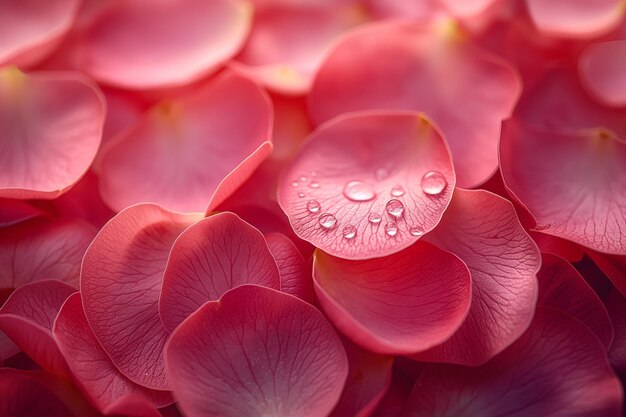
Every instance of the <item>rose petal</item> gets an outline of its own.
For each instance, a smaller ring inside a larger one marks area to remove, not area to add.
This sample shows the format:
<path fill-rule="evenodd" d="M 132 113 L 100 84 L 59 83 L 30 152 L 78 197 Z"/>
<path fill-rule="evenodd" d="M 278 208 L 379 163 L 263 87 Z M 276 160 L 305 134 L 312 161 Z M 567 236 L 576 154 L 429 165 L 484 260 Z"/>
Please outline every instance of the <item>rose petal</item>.
<path fill-rule="evenodd" d="M 431 18 L 437 14 L 440 10 L 441 6 L 437 0 L 414 0 L 408 2 L 404 0 L 365 0 L 365 3 L 374 16 L 381 19 L 390 18 L 410 18 L 424 20 Z"/>
<path fill-rule="evenodd" d="M 122 211 L 102 228 L 85 254 L 82 266 L 80 284 L 86 318 L 96 338 L 121 373 L 132 381 L 151 389 L 168 390 L 168 380 L 165 374 L 162 349 L 169 334 L 161 322 L 158 311 L 158 300 L 169 253 L 175 239 L 201 215 L 185 215 L 169 212 L 154 204 L 139 204 Z"/>
<path fill-rule="evenodd" d="M 373 416 L 376 417 L 401 417 L 402 411 L 404 405 L 412 390 L 414 382 L 402 373 L 394 372 L 391 385 L 387 391 L 380 404 Z"/>
<path fill-rule="evenodd" d="M 399 114 L 367 113 L 339 118 L 315 131 L 285 171 L 278 188 L 278 202 L 287 215 L 297 235 L 332 255 L 350 259 L 367 259 L 396 253 L 417 241 L 420 235 L 433 229 L 439 221 L 451 198 L 455 183 L 454 171 L 445 141 L 433 125 L 422 115 L 405 113 Z M 432 172 L 438 177 L 439 193 L 429 194 L 422 189 L 423 176 Z M 332 214 L 335 222 L 324 227 L 322 220 Z M 380 216 L 377 223 L 370 222 L 368 217 L 373 214 Z M 397 204 L 395 215 L 389 214 L 390 204 Z M 352 236 L 347 232 L 353 228 L 356 233 Z M 388 230 L 395 224 L 395 233 Z"/>
<path fill-rule="evenodd" d="M 334 325 L 354 342 L 371 351 L 388 354 L 410 354 L 425 350 L 446 340 L 456 331 L 466 317 L 470 305 L 471 283 L 467 267 L 455 256 L 424 242 L 419 242 L 400 252 L 383 258 L 360 261 L 343 260 L 318 251 L 315 256 L 313 275 L 315 288 L 320 304 Z"/>
<path fill-rule="evenodd" d="M 278 267 L 280 275 L 280 287 L 281 291 L 295 296 L 309 303 L 313 303 L 315 299 L 315 295 L 311 275 L 311 269 L 296 246 L 291 239 L 280 233 L 270 233 L 266 235 L 267 245 Z"/>
<path fill-rule="evenodd" d="M 543 307 L 538 309 L 532 326 L 518 341 L 488 363 L 478 368 L 470 368 L 446 366 L 434 366 L 426 370 L 418 380 L 405 408 L 403 416 L 410 417 L 474 415 L 484 417 L 540 416 L 544 417 L 569 416 L 591 417 L 602 416 L 620 416 L 623 395 L 621 385 L 608 364 L 603 346 L 584 325 L 560 311 Z"/>
<path fill-rule="evenodd" d="M 441 0 L 448 10 L 452 15 L 461 18 L 472 18 L 486 11 L 490 7 L 500 0 Z"/>
<path fill-rule="evenodd" d="M 614 338 L 608 353 L 610 362 L 617 372 L 622 373 L 626 372 L 626 301 L 622 295 L 616 291 L 612 291 L 606 299 L 605 304 L 613 325 L 614 331 Z"/>
<path fill-rule="evenodd" d="M 622 292 L 622 295 L 626 296 L 626 256 L 607 255 L 592 251 L 587 251 L 587 252 L 595 264 L 608 278 L 618 291 Z"/>
<path fill-rule="evenodd" d="M 105 114 L 104 98 L 95 85 L 77 73 L 42 73 L 24 74 L 14 67 L 0 69 L 0 163 L 0 197 L 53 199 L 66 191 L 84 175 L 94 158 L 100 144 Z"/>
<path fill-rule="evenodd" d="M 295 416 L 326 417 L 338 400 L 348 372 L 348 365 L 345 352 L 334 330 L 315 308 L 289 295 L 263 287 L 245 285 L 225 293 L 219 301 L 209 302 L 189 317 L 173 334 L 167 346 L 167 366 L 180 407 L 188 417 L 204 416 L 209 414 L 232 417 L 267 415 L 279 417 Z"/>
<path fill-rule="evenodd" d="M 162 1 L 157 3 L 147 0 L 128 0 L 117 4 L 99 15 L 83 34 L 82 57 L 82 69 L 101 82 L 132 89 L 143 89 L 181 85 L 193 81 L 214 71 L 240 49 L 248 33 L 251 21 L 251 8 L 247 2 L 235 0 L 213 0 L 209 2 L 201 0 Z"/>
<path fill-rule="evenodd" d="M 352 32 L 337 43 L 319 71 L 309 100 L 312 118 L 319 123 L 339 114 L 351 111 L 374 109 L 418 110 L 430 115 L 450 144 L 460 187 L 476 186 L 489 178 L 497 168 L 497 148 L 502 120 L 510 115 L 521 91 L 521 82 L 515 72 L 505 63 L 469 43 L 452 24 L 430 23 L 382 22 Z"/>
<path fill-rule="evenodd" d="M 209 211 L 213 209 L 246 180 L 271 151 L 271 105 L 265 93 L 251 81 L 230 73 L 225 73 L 212 80 L 198 91 L 178 99 L 162 103 L 149 110 L 141 120 L 131 128 L 125 131 L 105 149 L 100 162 L 101 191 L 104 201 L 116 211 L 132 204 L 147 201 L 158 203 L 169 209 L 188 212 L 205 210 L 210 200 Z"/>
<path fill-rule="evenodd" d="M 415 357 L 420 360 L 455 363 L 469 365 L 478 365 L 485 362 L 508 346 L 526 330 L 532 320 L 537 296 L 537 285 L 536 276 L 541 260 L 537 247 L 520 224 L 513 207 L 507 200 L 482 190 L 472 191 L 457 189 L 451 203 L 440 224 L 426 239 L 442 249 L 452 252 L 467 264 L 472 278 L 472 299 L 470 311 L 461 328 L 448 340 L 441 345 Z"/>
<path fill-rule="evenodd" d="M 281 282 L 278 268 L 263 236 L 259 231 L 234 214 L 226 212 L 211 216 L 200 221 L 191 226 L 180 235 L 172 247 L 164 274 L 159 303 L 160 316 L 166 329 L 171 332 L 187 317 L 208 301 L 218 300 L 226 291 L 244 284 L 256 284 L 280 290 Z"/>
<path fill-rule="evenodd" d="M 134 394 L 129 395 L 121 398 L 105 410 L 104 414 L 108 416 L 140 417 L 162 417 L 161 413 L 152 405 L 144 399 L 144 397 Z"/>
<path fill-rule="evenodd" d="M 42 215 L 45 213 L 38 208 L 22 200 L 6 199 L 0 198 L 0 227 L 7 227 Z"/>
<path fill-rule="evenodd" d="M 613 330 L 609 316 L 599 297 L 571 264 L 562 258 L 549 254 L 542 254 L 542 265 L 538 275 L 539 290 L 538 305 L 553 307 L 562 311 L 577 319 L 588 327 L 598 338 L 607 349 L 611 344 L 613 337 Z"/>
<path fill-rule="evenodd" d="M 579 61 L 579 70 L 582 83 L 593 96 L 602 103 L 611 106 L 619 107 L 626 106 L 626 66 L 626 40 L 621 41 L 603 42 L 590 45 L 582 54 Z"/>
<path fill-rule="evenodd" d="M 126 408 L 119 402 L 130 395 L 135 395 L 159 407 L 171 403 L 172 399 L 168 392 L 151 390 L 134 383 L 120 373 L 97 341 L 85 317 L 80 294 L 77 293 L 70 297 L 63 306 L 54 325 L 53 333 L 59 348 L 64 356 L 77 384 L 94 405 L 102 412 L 108 414 L 113 414 L 113 410 L 120 410 Z"/>
<path fill-rule="evenodd" d="M 529 234 L 542 252 L 545 253 L 551 253 L 563 258 L 571 262 L 576 262 L 581 260 L 585 253 L 581 247 L 570 241 L 536 231 L 530 231 Z"/>

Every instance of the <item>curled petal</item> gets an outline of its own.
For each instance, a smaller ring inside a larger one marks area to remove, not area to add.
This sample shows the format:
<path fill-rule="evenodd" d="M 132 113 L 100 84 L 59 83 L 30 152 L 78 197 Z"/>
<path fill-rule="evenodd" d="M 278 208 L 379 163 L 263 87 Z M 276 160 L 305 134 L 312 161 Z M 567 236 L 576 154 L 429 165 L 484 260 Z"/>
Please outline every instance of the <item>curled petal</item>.
<path fill-rule="evenodd" d="M 244 284 L 256 284 L 280 290 L 281 286 L 279 271 L 262 234 L 256 229 L 234 214 L 226 212 L 211 216 L 200 221 L 191 226 L 180 235 L 172 247 L 164 274 L 159 303 L 160 316 L 167 330 L 171 332 L 187 317 L 208 301 L 218 300 L 226 291 Z"/>
<path fill-rule="evenodd" d="M 267 244 L 272 255 L 277 264 L 280 275 L 280 287 L 281 291 L 295 296 L 309 303 L 313 303 L 315 299 L 310 266 L 305 260 L 297 247 L 292 240 L 280 233 L 267 233 L 266 238 Z"/>
<path fill-rule="evenodd" d="M 582 54 L 579 63 L 579 70 L 582 83 L 592 95 L 602 103 L 610 106 L 621 107 L 626 106 L 626 56 L 626 39 L 621 41 L 603 42 L 590 45 Z"/>
<path fill-rule="evenodd" d="M 317 250 L 315 255 L 313 276 L 315 288 L 320 304 L 335 326 L 354 342 L 371 351 L 388 354 L 410 354 L 425 350 L 446 340 L 456 331 L 466 317 L 470 305 L 471 293 L 471 283 L 468 268 L 455 256 L 424 242 L 419 242 L 400 252 L 383 258 L 360 261 L 352 261 L 334 257 Z"/>
<path fill-rule="evenodd" d="M 595 264 L 610 281 L 613 285 L 622 295 L 626 297 L 626 256 L 622 255 L 622 256 L 602 254 L 594 251 L 587 251 L 587 252 Z"/>
<path fill-rule="evenodd" d="M 0 227 L 6 227 L 43 215 L 43 211 L 23 200 L 5 199 L 0 198 Z"/>
<path fill-rule="evenodd" d="M 536 231 L 530 231 L 529 233 L 539 248 L 543 253 L 550 253 L 563 258 L 571 262 L 576 262 L 581 260 L 586 252 L 577 244 L 567 240 Z"/>
<path fill-rule="evenodd" d="M 297 156 L 286 169 L 279 183 L 278 201 L 298 236 L 332 255 L 350 259 L 367 259 L 395 253 L 417 241 L 419 237 L 437 225 L 451 198 L 455 183 L 454 171 L 445 141 L 434 126 L 422 115 L 410 113 L 364 113 L 345 116 L 328 123 L 312 134 Z"/>
<path fill-rule="evenodd" d="M 84 175 L 94 158 L 100 144 L 105 116 L 105 101 L 97 86 L 78 74 L 70 73 L 42 73 L 24 74 L 14 67 L 0 68 L 0 157 L 0 197 L 52 199 L 66 191 Z"/>
<path fill-rule="evenodd" d="M 85 254 L 82 266 L 80 284 L 85 315 L 94 335 L 115 366 L 130 380 L 147 388 L 165 390 L 169 385 L 164 368 L 162 349 L 169 334 L 159 318 L 158 301 L 165 268 L 170 250 L 175 240 L 190 224 L 199 219 L 201 215 L 185 215 L 169 212 L 159 206 L 151 204 L 142 204 L 126 208 L 103 227 Z"/>
<path fill-rule="evenodd" d="M 298 416 L 321 417 L 327 416 L 339 398 L 348 372 L 348 364 L 345 352 L 334 330 L 318 310 L 294 297 L 265 287 L 244 285 L 225 293 L 219 301 L 208 302 L 194 313 L 175 330 L 167 346 L 167 369 L 170 374 L 175 395 L 183 412 L 189 417 L 197 417 L 212 414 L 224 417 L 237 417 L 267 415 L 282 417 Z"/>

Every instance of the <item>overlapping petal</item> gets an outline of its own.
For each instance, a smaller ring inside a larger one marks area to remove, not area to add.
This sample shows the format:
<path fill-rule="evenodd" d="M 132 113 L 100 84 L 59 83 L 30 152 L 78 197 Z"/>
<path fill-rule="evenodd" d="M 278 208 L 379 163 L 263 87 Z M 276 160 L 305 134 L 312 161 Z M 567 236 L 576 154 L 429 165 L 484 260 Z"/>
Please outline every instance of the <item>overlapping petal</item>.
<path fill-rule="evenodd" d="M 278 189 L 278 200 L 298 236 L 333 255 L 351 259 L 367 259 L 395 253 L 417 241 L 419 237 L 436 226 L 451 199 L 455 183 L 454 171 L 445 141 L 434 126 L 422 114 L 402 113 L 360 113 L 338 118 L 313 133 L 283 174 Z"/>
<path fill-rule="evenodd" d="M 589 251 L 587 252 L 595 264 L 609 279 L 613 285 L 622 295 L 626 297 L 626 255 L 620 255 L 622 256 L 602 254 L 594 251 Z"/>
<path fill-rule="evenodd" d="M 23 200 L 8 199 L 0 198 L 0 227 L 10 226 L 17 223 L 37 217 L 44 214 L 43 211 Z"/>
<path fill-rule="evenodd" d="M 179 326 L 173 334 L 167 346 L 167 367 L 171 378 L 175 396 L 186 417 L 196 417 L 213 414 L 225 417 L 241 417 L 265 415 L 280 417 L 303 415 L 314 417 L 327 416 L 339 398 L 348 373 L 348 364 L 345 352 L 337 335 L 319 311 L 294 297 L 265 287 L 245 285 L 225 293 L 219 301 L 208 302 Z"/>
<path fill-rule="evenodd" d="M 579 62 L 579 70 L 582 83 L 593 96 L 601 102 L 609 106 L 622 107 L 626 106 L 626 70 L 626 40 L 603 42 L 590 45 L 583 53 Z"/>
<path fill-rule="evenodd" d="M 281 291 L 295 296 L 312 304 L 315 298 L 312 280 L 310 265 L 305 260 L 296 245 L 285 235 L 278 233 L 267 233 L 266 238 L 267 244 L 270 251 L 276 262 L 280 276 L 280 287 Z"/>

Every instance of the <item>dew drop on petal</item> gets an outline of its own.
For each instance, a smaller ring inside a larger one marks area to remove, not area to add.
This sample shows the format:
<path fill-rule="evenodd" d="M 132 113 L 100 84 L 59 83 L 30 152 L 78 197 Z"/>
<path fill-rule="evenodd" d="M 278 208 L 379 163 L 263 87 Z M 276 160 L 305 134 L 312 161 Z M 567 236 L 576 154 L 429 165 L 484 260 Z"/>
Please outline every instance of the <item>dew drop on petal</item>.
<path fill-rule="evenodd" d="M 316 200 L 310 200 L 307 204 L 307 210 L 312 213 L 315 213 L 319 211 L 321 207 L 320 203 Z"/>
<path fill-rule="evenodd" d="M 424 234 L 424 231 L 420 228 L 416 226 L 414 226 L 409 229 L 409 233 L 413 236 L 420 236 Z"/>
<path fill-rule="evenodd" d="M 355 237 L 357 233 L 357 231 L 356 227 L 352 225 L 347 225 L 343 230 L 343 237 L 347 239 L 351 239 Z"/>
<path fill-rule="evenodd" d="M 398 227 L 396 223 L 397 222 L 390 222 L 385 225 L 385 233 L 388 235 L 393 237 L 394 236 L 398 233 Z"/>
<path fill-rule="evenodd" d="M 437 171 L 428 171 L 423 177 L 421 181 L 421 186 L 424 193 L 431 195 L 437 195 L 441 193 L 447 186 L 447 182 L 443 174 Z"/>
<path fill-rule="evenodd" d="M 298 187 L 299 185 L 300 184 L 296 181 L 294 181 L 291 183 L 292 187 Z"/>
<path fill-rule="evenodd" d="M 319 182 L 315 181 L 314 181 L 309 184 L 309 187 L 315 189 L 320 188 L 320 186 Z"/>
<path fill-rule="evenodd" d="M 334 215 L 327 213 L 320 215 L 318 223 L 319 222 L 320 226 L 326 229 L 329 229 L 336 225 L 337 220 Z"/>
<path fill-rule="evenodd" d="M 372 186 L 365 182 L 357 180 L 349 182 L 345 184 L 343 191 L 344 196 L 350 200 L 359 202 L 372 200 L 376 195 Z"/>
<path fill-rule="evenodd" d="M 376 213 L 370 213 L 368 217 L 368 221 L 373 224 L 378 224 L 381 222 L 382 218 L 380 214 Z"/>
<path fill-rule="evenodd" d="M 397 197 L 403 196 L 405 194 L 405 190 L 404 189 L 401 185 L 397 184 L 398 185 L 394 185 L 390 192 L 392 196 Z"/>
<path fill-rule="evenodd" d="M 300 176 L 299 179 L 300 182 L 305 182 L 307 181 L 307 177 L 305 176 Z"/>
<path fill-rule="evenodd" d="M 396 199 L 393 199 L 388 201 L 386 208 L 387 213 L 396 218 L 402 216 L 404 209 L 402 202 Z"/>
<path fill-rule="evenodd" d="M 303 198 L 305 197 L 305 194 L 303 192 L 299 192 L 298 195 L 298 197 Z"/>

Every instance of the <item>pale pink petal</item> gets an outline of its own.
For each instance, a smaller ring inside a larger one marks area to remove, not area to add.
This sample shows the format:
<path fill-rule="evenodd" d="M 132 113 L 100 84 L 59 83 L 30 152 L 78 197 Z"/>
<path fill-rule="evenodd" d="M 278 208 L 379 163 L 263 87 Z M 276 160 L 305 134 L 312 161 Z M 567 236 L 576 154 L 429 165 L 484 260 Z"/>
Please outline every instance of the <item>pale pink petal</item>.
<path fill-rule="evenodd" d="M 455 183 L 454 171 L 445 141 L 435 127 L 422 114 L 404 113 L 362 113 L 338 118 L 322 127 L 311 135 L 296 157 L 285 170 L 279 184 L 278 201 L 298 236 L 332 255 L 350 259 L 367 259 L 395 253 L 417 241 L 421 235 L 431 230 L 437 225 L 451 198 Z M 424 178 L 435 178 L 436 192 L 429 186 L 423 187 Z M 334 221 L 324 221 L 330 215 Z M 375 223 L 369 217 L 377 216 Z"/>
<path fill-rule="evenodd" d="M 143 89 L 181 85 L 193 81 L 213 72 L 240 49 L 248 33 L 251 21 L 252 11 L 248 2 L 236 0 L 187 0 L 171 1 L 129 0 L 117 3 L 98 15 L 82 35 L 81 61 L 83 70 L 101 82 L 132 89 Z"/>
<path fill-rule="evenodd" d="M 66 191 L 86 172 L 93 160 L 100 144 L 105 114 L 105 101 L 97 86 L 77 73 L 39 73 L 25 74 L 13 66 L 0 69 L 0 156 L 0 197 L 53 199 Z"/>
<path fill-rule="evenodd" d="M 334 325 L 354 342 L 371 351 L 388 354 L 410 354 L 425 350 L 446 340 L 457 330 L 467 315 L 471 297 L 471 283 L 468 268 L 455 256 L 424 242 L 419 242 L 402 251 L 386 257 L 362 261 L 352 261 L 333 257 L 318 250 L 315 255 L 313 276 L 315 288 L 320 304 Z"/>
<path fill-rule="evenodd" d="M 188 95 L 160 103 L 150 110 L 135 124 L 121 134 L 105 148 L 99 165 L 101 193 L 108 205 L 117 210 L 139 202 L 155 202 L 171 210 L 191 212 L 196 211 L 212 210 L 246 180 L 271 151 L 270 139 L 272 119 L 269 98 L 257 85 L 246 79 L 230 73 L 224 73 Z"/>
<path fill-rule="evenodd" d="M 102 412 L 120 408 L 119 401 L 123 401 L 126 396 L 133 395 L 140 397 L 149 403 L 161 406 L 169 404 L 173 400 L 168 392 L 151 390 L 134 383 L 120 373 L 97 341 L 85 317 L 80 294 L 77 293 L 70 297 L 63 306 L 54 324 L 53 334 L 74 378 L 75 383 L 79 386 L 87 398 Z"/>
<path fill-rule="evenodd" d="M 527 332 L 514 344 L 488 363 L 478 368 L 443 366 L 433 366 L 425 371 L 418 380 L 403 413 L 403 417 L 446 417 L 461 416 L 502 417 L 525 417 L 530 416 L 553 417 L 569 416 L 586 417 L 618 417 L 622 415 L 621 410 L 623 396 L 621 384 L 608 364 L 603 346 L 583 324 L 558 310 L 543 307 L 538 309 L 533 323 Z"/>
<path fill-rule="evenodd" d="M 159 303 L 160 316 L 166 329 L 171 332 L 187 317 L 208 301 L 218 300 L 226 291 L 244 284 L 256 284 L 280 290 L 281 286 L 281 279 L 278 268 L 263 236 L 259 231 L 232 213 L 226 212 L 207 217 L 191 226 L 180 235 L 172 247 L 164 274 Z"/>
<path fill-rule="evenodd" d="M 452 252 L 467 264 L 472 278 L 472 299 L 470 311 L 462 326 L 452 337 L 441 345 L 420 354 L 415 358 L 422 360 L 470 365 L 478 365 L 487 361 L 515 341 L 529 327 L 535 308 L 537 293 L 536 275 L 540 267 L 541 259 L 538 249 L 519 222 L 512 204 L 503 198 L 482 190 L 472 191 L 456 189 L 453 199 L 440 224 L 426 239 L 440 248 Z"/>
<path fill-rule="evenodd" d="M 583 53 L 579 62 L 579 69 L 581 81 L 591 94 L 602 103 L 610 106 L 621 107 L 626 106 L 626 40 L 621 41 L 603 42 L 590 45 Z"/>
<path fill-rule="evenodd" d="M 169 334 L 159 318 L 158 301 L 165 268 L 170 250 L 175 240 L 190 224 L 199 219 L 201 215 L 185 215 L 169 212 L 157 205 L 141 204 L 129 208 L 121 212 L 103 227 L 85 254 L 82 266 L 80 285 L 86 318 L 96 338 L 121 373 L 132 381 L 151 389 L 167 389 L 169 384 L 164 368 L 162 349 Z"/>
<path fill-rule="evenodd" d="M 179 406 L 187 417 L 199 417 L 213 414 L 225 417 L 259 416 L 288 417 L 297 416 L 326 417 L 339 399 L 348 371 L 348 364 L 345 352 L 334 330 L 318 310 L 292 296 L 264 287 L 245 285 L 225 293 L 220 301 L 208 302 L 176 329 L 167 346 L 167 367 Z"/>
<path fill-rule="evenodd" d="M 452 15 L 461 18 L 474 18 L 484 12 L 490 7 L 502 0 L 440 0 L 447 8 Z"/>
<path fill-rule="evenodd" d="M 484 182 L 496 171 L 498 161 L 497 151 L 501 122 L 510 115 L 521 91 L 521 83 L 514 70 L 503 61 L 476 47 L 451 22 L 413 23 L 392 21 L 375 24 L 355 30 L 338 42 L 321 67 L 309 99 L 312 118 L 319 124 L 339 114 L 352 111 L 380 109 L 411 110 L 424 112 L 438 125 L 449 143 L 454 159 L 459 186 L 472 187 Z"/>
<path fill-rule="evenodd" d="M 280 275 L 280 287 L 281 291 L 295 296 L 309 303 L 314 303 L 315 297 L 310 264 L 307 263 L 297 247 L 290 238 L 280 233 L 268 233 L 266 237 L 267 244 L 272 255 L 277 264 Z"/>
<path fill-rule="evenodd" d="M 433 17 L 442 10 L 442 6 L 438 0 L 413 0 L 409 1 L 403 0 L 365 0 L 364 2 L 375 17 L 380 19 L 389 18 L 411 18 L 425 20 Z"/>
<path fill-rule="evenodd" d="M 559 309 L 577 319 L 587 326 L 598 338 L 607 349 L 610 345 L 613 338 L 613 330 L 609 316 L 598 296 L 574 267 L 564 259 L 552 254 L 542 254 L 542 265 L 538 275 L 539 289 L 538 305 L 547 306 Z"/>

